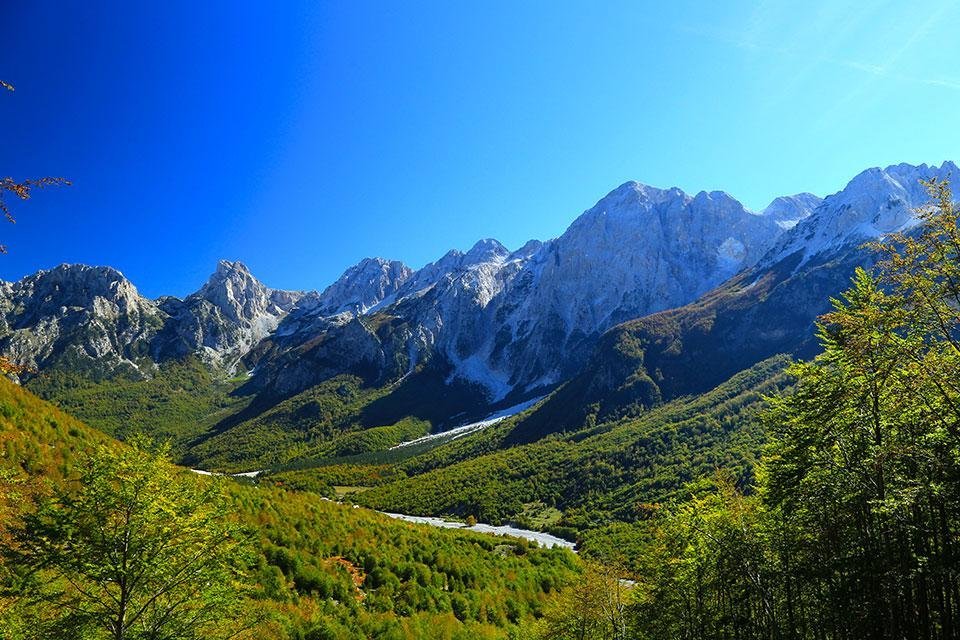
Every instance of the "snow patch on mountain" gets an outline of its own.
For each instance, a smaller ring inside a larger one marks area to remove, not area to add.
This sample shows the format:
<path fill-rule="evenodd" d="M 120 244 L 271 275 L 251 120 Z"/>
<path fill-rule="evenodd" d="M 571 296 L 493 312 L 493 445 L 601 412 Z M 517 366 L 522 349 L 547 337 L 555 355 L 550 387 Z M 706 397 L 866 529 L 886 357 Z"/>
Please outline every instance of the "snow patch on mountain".
<path fill-rule="evenodd" d="M 899 164 L 883 168 L 871 168 L 855 176 L 842 191 L 827 197 L 811 214 L 785 233 L 759 264 L 762 269 L 795 254 L 800 255 L 797 270 L 813 259 L 823 259 L 838 252 L 888 234 L 906 230 L 919 223 L 915 209 L 929 204 L 929 197 L 922 182 L 935 178 L 943 180 L 959 173 L 956 164 L 948 161 L 939 166 Z"/>
<path fill-rule="evenodd" d="M 495 412 L 478 421 L 467 423 L 441 432 L 430 434 L 389 447 L 393 450 L 438 440 L 453 440 L 497 424 L 508 418 L 519 414 L 534 406 L 547 396 L 539 396 L 534 398 Z"/>
<path fill-rule="evenodd" d="M 752 212 L 724 191 L 702 191 L 692 196 L 677 188 L 661 189 L 633 181 L 621 184 L 580 215 L 559 238 L 543 241 L 532 240 L 513 252 L 494 239 L 482 239 L 466 251 L 453 250 L 418 270 L 381 258 L 364 258 L 321 293 L 284 291 L 265 287 L 239 262 L 222 261 L 204 287 L 186 298 L 145 299 L 117 270 L 68 264 L 12 283 L 0 283 L 0 353 L 20 364 L 41 368 L 61 362 L 88 362 L 111 372 L 122 370 L 149 375 L 149 368 L 162 360 L 196 353 L 215 366 L 233 368 L 240 360 L 257 367 L 250 384 L 282 393 L 296 392 L 338 373 L 351 372 L 377 383 L 394 381 L 418 367 L 435 365 L 454 379 L 482 385 L 492 401 L 556 385 L 579 371 L 602 332 L 621 322 L 689 303 L 747 268 L 757 273 L 788 258 L 798 269 L 814 260 L 823 261 L 870 240 L 918 224 L 914 210 L 928 201 L 921 180 L 957 175 L 957 166 L 948 162 L 935 166 L 903 164 L 863 171 L 841 191 L 824 199 L 805 193 L 776 198 L 762 212 Z"/>
<path fill-rule="evenodd" d="M 790 229 L 807 217 L 822 203 L 823 199 L 811 193 L 801 193 L 790 196 L 783 196 L 775 198 L 761 213 L 763 215 L 776 221 L 779 226 L 784 229 Z"/>

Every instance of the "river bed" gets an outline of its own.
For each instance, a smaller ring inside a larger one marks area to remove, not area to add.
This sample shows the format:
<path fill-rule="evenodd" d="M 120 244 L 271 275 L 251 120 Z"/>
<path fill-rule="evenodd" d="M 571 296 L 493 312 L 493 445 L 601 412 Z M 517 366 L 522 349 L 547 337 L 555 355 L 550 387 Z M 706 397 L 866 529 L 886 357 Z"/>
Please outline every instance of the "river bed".
<path fill-rule="evenodd" d="M 574 550 L 575 544 L 566 540 L 546 533 L 509 526 L 496 526 L 482 523 L 478 523 L 472 526 L 468 526 L 460 522 L 446 520 L 436 517 L 417 516 L 385 512 L 380 512 L 390 517 L 414 523 L 427 524 L 435 527 L 466 530 L 475 532 L 514 537 L 536 542 L 545 547 L 560 547 Z"/>

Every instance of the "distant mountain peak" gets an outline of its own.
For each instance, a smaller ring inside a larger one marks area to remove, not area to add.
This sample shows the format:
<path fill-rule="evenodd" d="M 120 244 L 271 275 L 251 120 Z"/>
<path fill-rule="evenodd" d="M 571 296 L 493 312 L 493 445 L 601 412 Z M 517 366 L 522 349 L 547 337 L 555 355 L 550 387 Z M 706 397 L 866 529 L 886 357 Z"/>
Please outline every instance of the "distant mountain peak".
<path fill-rule="evenodd" d="M 55 267 L 45 270 L 41 270 L 33 275 L 42 277 L 45 275 L 84 274 L 88 276 L 98 276 L 106 279 L 115 280 L 126 280 L 126 277 L 117 269 L 111 266 L 101 265 L 89 265 L 78 263 L 61 263 Z"/>
<path fill-rule="evenodd" d="M 250 273 L 248 267 L 242 262 L 238 260 L 236 261 L 232 261 L 225 259 L 219 259 L 217 265 L 217 273 L 231 273 L 233 272 Z"/>
<path fill-rule="evenodd" d="M 502 259 L 509 255 L 510 251 L 502 244 L 497 240 L 490 238 L 478 240 L 466 254 L 463 254 L 464 262 L 468 264 Z"/>
<path fill-rule="evenodd" d="M 346 312 L 356 315 L 363 314 L 394 294 L 413 274 L 413 270 L 400 261 L 387 259 L 380 257 L 367 257 L 345 270 L 341 276 L 321 293 L 316 301 L 307 312 L 312 315 L 331 316 Z"/>
<path fill-rule="evenodd" d="M 760 263 L 762 267 L 769 266 L 795 253 L 800 256 L 797 269 L 814 258 L 824 259 L 829 256 L 853 250 L 866 241 L 911 228 L 919 222 L 915 210 L 930 201 L 922 181 L 933 179 L 947 179 L 958 172 L 954 162 L 946 161 L 939 166 L 926 164 L 914 165 L 903 163 L 882 168 L 874 166 L 855 175 L 842 190 L 823 199 L 813 212 L 782 235 L 776 244 Z"/>
<path fill-rule="evenodd" d="M 960 172 L 952 161 L 937 166 L 900 164 L 869 169 L 855 176 L 843 190 L 824 199 L 807 192 L 776 198 L 761 212 L 750 211 L 725 191 L 701 191 L 692 196 L 676 187 L 662 189 L 635 181 L 622 183 L 577 217 L 559 237 L 543 242 L 533 240 L 512 252 L 494 238 L 481 239 L 466 251 L 453 250 L 416 271 L 396 260 L 368 256 L 349 268 L 320 294 L 267 288 L 240 260 L 220 260 L 204 285 L 183 300 L 171 297 L 147 301 L 117 269 L 64 264 L 11 283 L 0 283 L 0 353 L 38 368 L 86 353 L 94 366 L 131 369 L 194 353 L 228 370 L 243 357 L 257 368 L 254 383 L 291 392 L 342 372 L 359 372 L 373 380 L 394 380 L 420 366 L 439 366 L 449 377 L 484 385 L 493 399 L 549 387 L 565 380 L 581 366 L 601 334 L 616 325 L 654 312 L 685 306 L 739 273 L 747 279 L 774 265 L 785 273 L 856 258 L 863 242 L 916 224 L 915 208 L 929 200 L 920 179 L 957 177 Z"/>
<path fill-rule="evenodd" d="M 373 265 L 381 267 L 395 264 L 402 265 L 403 263 L 399 261 L 386 259 L 386 258 L 376 256 L 374 257 L 366 257 L 360 260 L 356 265 L 349 267 L 347 271 L 360 269 L 361 270 Z"/>
<path fill-rule="evenodd" d="M 235 261 L 220 259 L 217 263 L 216 268 L 208 279 L 208 282 L 223 282 L 229 280 L 235 281 L 256 280 L 247 266 L 239 260 Z"/>
<path fill-rule="evenodd" d="M 483 238 L 485 239 L 478 240 L 468 252 L 469 253 L 490 252 L 501 253 L 505 252 L 510 253 L 505 246 L 497 240 L 493 238 Z"/>
<path fill-rule="evenodd" d="M 726 192 L 721 190 L 708 191 L 702 190 L 693 197 L 693 201 L 706 201 L 726 203 L 735 203 L 740 204 L 740 202 Z"/>
<path fill-rule="evenodd" d="M 219 260 L 215 270 L 201 289 L 181 300 L 165 296 L 157 301 L 159 308 L 171 317 L 165 326 L 157 347 L 158 352 L 180 356 L 197 352 L 206 359 L 231 369 L 251 348 L 275 330 L 281 319 L 289 313 L 305 294 L 301 292 L 270 289 L 252 275 L 246 265 L 239 261 Z"/>
<path fill-rule="evenodd" d="M 673 200 L 687 200 L 691 197 L 678 187 L 664 188 L 659 188 L 640 182 L 631 180 L 620 185 L 611 191 L 599 201 L 595 207 L 622 204 L 627 202 L 646 201 L 654 203 L 661 203 Z"/>
<path fill-rule="evenodd" d="M 781 196 L 774 199 L 760 214 L 777 222 L 783 228 L 788 230 L 807 217 L 823 202 L 822 198 L 811 193 L 804 192 L 788 196 Z"/>
<path fill-rule="evenodd" d="M 97 266 L 63 263 L 53 268 L 39 271 L 19 281 L 23 285 L 37 288 L 54 287 L 62 294 L 60 304 L 71 306 L 84 306 L 96 297 L 115 299 L 119 297 L 136 298 L 140 296 L 135 286 L 118 270 L 109 266 Z"/>
<path fill-rule="evenodd" d="M 253 276 L 245 265 L 238 261 L 219 260 L 216 269 L 203 286 L 188 298 L 202 298 L 216 305 L 235 319 L 239 319 L 242 314 L 239 308 L 252 298 L 269 298 L 269 289 Z"/>

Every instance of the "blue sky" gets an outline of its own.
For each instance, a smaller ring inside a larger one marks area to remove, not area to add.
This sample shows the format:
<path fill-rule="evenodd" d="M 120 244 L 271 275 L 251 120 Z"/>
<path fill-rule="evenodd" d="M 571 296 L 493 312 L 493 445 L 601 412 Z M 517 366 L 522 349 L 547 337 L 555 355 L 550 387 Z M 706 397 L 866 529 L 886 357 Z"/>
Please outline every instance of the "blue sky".
<path fill-rule="evenodd" d="M 691 191 L 722 189 L 757 209 L 777 195 L 799 192 L 833 193 L 866 166 L 960 160 L 960 48 L 958 3 L 849 2 L 449 3 L 290 2 L 3 3 L 0 78 L 16 85 L 16 92 L 0 94 L 0 176 L 69 176 L 74 187 L 39 194 L 28 203 L 14 203 L 19 224 L 0 228 L 11 254 L 0 256 L 0 277 L 7 280 L 66 261 L 119 267 L 146 295 L 186 294 L 201 285 L 221 257 L 242 260 L 271 287 L 321 289 L 363 256 L 382 255 L 419 267 L 452 248 L 466 249 L 481 237 L 495 237 L 514 249 L 530 238 L 552 238 L 608 191 L 628 179 Z"/>

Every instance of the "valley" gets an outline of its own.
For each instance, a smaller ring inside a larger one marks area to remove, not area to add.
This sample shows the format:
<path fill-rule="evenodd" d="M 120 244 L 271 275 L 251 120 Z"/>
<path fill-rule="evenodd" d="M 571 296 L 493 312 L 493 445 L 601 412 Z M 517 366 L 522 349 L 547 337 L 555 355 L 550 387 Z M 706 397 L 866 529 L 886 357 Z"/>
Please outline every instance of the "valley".
<path fill-rule="evenodd" d="M 117 270 L 66 265 L 3 286 L 0 355 L 21 367 L 20 387 L 5 383 L 4 394 L 34 407 L 26 425 L 45 415 L 55 430 L 9 425 L 5 461 L 31 475 L 72 475 L 72 460 L 51 458 L 49 451 L 83 451 L 96 441 L 125 452 L 123 442 L 167 442 L 171 461 L 224 485 L 237 517 L 262 539 L 256 567 L 261 595 L 296 628 L 308 628 L 317 619 L 305 603 L 360 633 L 374 633 L 381 612 L 406 625 L 454 611 L 456 629 L 524 628 L 543 615 L 542 605 L 598 567 L 616 567 L 615 585 L 653 589 L 654 559 L 675 552 L 659 536 L 693 535 L 689 519 L 716 512 L 721 519 L 764 496 L 780 438 L 769 411 L 805 388 L 795 361 L 816 358 L 830 337 L 815 328 L 857 269 L 878 261 L 865 242 L 921 228 L 916 212 L 927 201 L 920 180 L 940 180 L 957 168 L 947 162 L 939 167 L 900 165 L 862 173 L 837 195 L 779 198 L 764 212 L 752 213 L 719 191 L 692 196 L 628 182 L 603 198 L 559 238 L 510 251 L 494 241 L 481 241 L 467 253 L 453 252 L 417 271 L 384 259 L 366 259 L 321 293 L 266 288 L 241 263 L 222 261 L 203 288 L 184 299 L 145 300 Z M 505 573 L 530 576 L 520 599 L 496 595 L 478 610 L 454 603 L 449 590 L 473 599 Z M 479 570 L 454 589 L 447 557 L 468 558 Z M 408 556 L 408 544 L 438 549 Z M 293 601 L 302 609 L 291 614 L 282 603 Z"/>
<path fill-rule="evenodd" d="M 127 2 L 0 2 L 0 435 L 0 640 L 960 640 L 960 128 L 956 127 L 960 2 L 868 3 L 831 0 L 637 3 Z"/>

